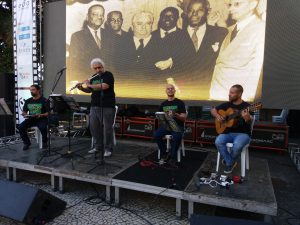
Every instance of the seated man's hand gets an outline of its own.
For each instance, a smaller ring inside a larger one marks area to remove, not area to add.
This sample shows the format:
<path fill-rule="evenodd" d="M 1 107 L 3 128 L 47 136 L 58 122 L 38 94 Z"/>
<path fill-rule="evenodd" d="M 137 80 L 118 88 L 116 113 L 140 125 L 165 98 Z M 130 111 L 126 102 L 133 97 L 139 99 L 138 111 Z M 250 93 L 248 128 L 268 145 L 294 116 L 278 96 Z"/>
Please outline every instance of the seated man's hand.
<path fill-rule="evenodd" d="M 241 114 L 242 118 L 247 122 L 251 120 L 251 116 L 249 112 L 249 108 L 246 109 L 241 112 Z"/>
<path fill-rule="evenodd" d="M 217 120 L 220 121 L 220 122 L 225 120 L 221 115 L 217 114 L 216 117 Z"/>
<path fill-rule="evenodd" d="M 174 112 L 171 110 L 167 112 L 167 114 L 169 117 L 173 117 L 174 116 Z"/>

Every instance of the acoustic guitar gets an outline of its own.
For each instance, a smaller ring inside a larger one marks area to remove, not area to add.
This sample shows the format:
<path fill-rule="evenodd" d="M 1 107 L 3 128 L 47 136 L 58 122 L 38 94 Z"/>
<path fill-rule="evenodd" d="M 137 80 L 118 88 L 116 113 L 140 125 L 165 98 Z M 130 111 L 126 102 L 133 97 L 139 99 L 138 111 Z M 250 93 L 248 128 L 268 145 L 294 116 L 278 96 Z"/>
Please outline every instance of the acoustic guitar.
<path fill-rule="evenodd" d="M 231 108 L 229 108 L 226 110 L 218 110 L 218 114 L 220 114 L 224 119 L 223 121 L 215 120 L 215 124 L 217 133 L 220 134 L 224 133 L 228 127 L 229 128 L 234 127 L 237 123 L 237 122 L 241 115 L 241 112 L 246 109 L 249 109 L 249 112 L 255 112 L 259 110 L 262 106 L 263 105 L 259 102 L 257 103 L 251 104 L 251 105 L 243 109 L 235 111 Z"/>

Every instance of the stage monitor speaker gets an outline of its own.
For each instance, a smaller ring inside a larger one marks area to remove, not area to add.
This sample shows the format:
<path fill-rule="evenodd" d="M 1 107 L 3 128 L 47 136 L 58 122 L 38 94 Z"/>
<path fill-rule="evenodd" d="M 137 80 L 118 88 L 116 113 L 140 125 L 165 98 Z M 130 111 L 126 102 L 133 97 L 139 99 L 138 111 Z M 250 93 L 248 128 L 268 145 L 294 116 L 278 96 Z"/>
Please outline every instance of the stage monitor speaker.
<path fill-rule="evenodd" d="M 0 181 L 0 216 L 2 216 L 30 225 L 44 224 L 62 213 L 66 206 L 66 202 L 63 201 L 53 196 L 46 192 L 34 187 L 22 184 L 6 181 Z"/>
<path fill-rule="evenodd" d="M 223 217 L 210 216 L 193 214 L 190 219 L 190 225 L 270 225 L 270 224 L 258 221 L 247 220 Z"/>

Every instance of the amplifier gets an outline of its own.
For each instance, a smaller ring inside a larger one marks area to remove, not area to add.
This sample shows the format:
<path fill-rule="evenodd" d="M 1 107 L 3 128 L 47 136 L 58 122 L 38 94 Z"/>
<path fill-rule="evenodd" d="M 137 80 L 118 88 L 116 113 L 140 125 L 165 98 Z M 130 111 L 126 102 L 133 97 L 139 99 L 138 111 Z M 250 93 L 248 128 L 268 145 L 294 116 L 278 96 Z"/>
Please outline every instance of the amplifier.
<path fill-rule="evenodd" d="M 153 139 L 154 133 L 156 129 L 156 125 L 157 123 L 155 118 L 132 117 L 131 117 L 124 117 L 124 121 L 123 123 L 124 125 L 123 136 L 132 137 L 142 138 L 149 139 Z"/>
<path fill-rule="evenodd" d="M 284 124 L 276 125 L 269 123 L 265 123 L 261 122 L 263 123 L 258 123 L 254 125 L 250 147 L 257 148 L 275 150 L 286 150 L 288 146 L 288 126 Z M 214 121 L 207 121 L 201 120 L 196 122 L 196 143 L 205 144 L 214 144 L 215 140 L 218 135 L 216 131 Z"/>
<path fill-rule="evenodd" d="M 211 121 L 200 120 L 196 122 L 196 143 L 205 144 L 214 144 L 215 140 L 218 135 L 215 128 L 215 124 Z"/>
<path fill-rule="evenodd" d="M 185 142 L 189 142 L 191 143 L 195 142 L 196 132 L 196 121 L 194 120 L 187 120 L 186 122 L 185 120 L 185 125 L 184 140 Z"/>
<path fill-rule="evenodd" d="M 288 147 L 288 126 L 283 124 L 282 125 L 266 124 L 258 124 L 254 126 L 254 129 L 252 135 L 251 143 L 251 147 L 266 149 L 282 150 L 286 150 Z"/>

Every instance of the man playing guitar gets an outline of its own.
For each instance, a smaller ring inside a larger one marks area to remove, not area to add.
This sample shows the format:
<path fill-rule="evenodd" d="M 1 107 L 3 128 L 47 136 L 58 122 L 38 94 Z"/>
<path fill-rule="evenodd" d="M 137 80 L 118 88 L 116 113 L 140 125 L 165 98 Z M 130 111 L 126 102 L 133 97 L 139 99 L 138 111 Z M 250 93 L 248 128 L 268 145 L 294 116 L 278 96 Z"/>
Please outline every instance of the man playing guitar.
<path fill-rule="evenodd" d="M 236 121 L 232 127 L 227 127 L 224 132 L 218 135 L 215 142 L 217 148 L 223 158 L 222 163 L 226 165 L 226 170 L 225 168 L 224 173 L 231 173 L 237 165 L 236 159 L 238 158 L 244 146 L 250 142 L 252 116 L 249 111 L 250 104 L 242 100 L 243 87 L 238 84 L 231 86 L 229 93 L 229 101 L 220 105 L 216 107 L 211 110 L 211 114 L 216 118 L 217 122 L 225 123 L 227 118 L 221 115 L 221 111 L 232 110 L 235 112 L 240 111 L 239 115 L 236 120 Z M 226 145 L 228 143 L 233 143 L 233 146 L 231 152 L 228 152 Z"/>

